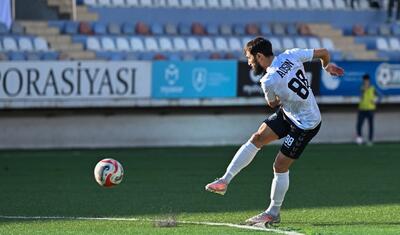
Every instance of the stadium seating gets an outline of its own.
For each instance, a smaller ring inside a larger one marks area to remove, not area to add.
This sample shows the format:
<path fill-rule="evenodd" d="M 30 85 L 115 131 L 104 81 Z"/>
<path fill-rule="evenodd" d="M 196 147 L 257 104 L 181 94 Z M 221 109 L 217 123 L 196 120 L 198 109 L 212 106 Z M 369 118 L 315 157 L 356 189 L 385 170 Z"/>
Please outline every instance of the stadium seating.
<path fill-rule="evenodd" d="M 74 49 L 83 46 L 83 50 L 94 53 L 101 59 L 119 60 L 124 59 L 185 59 L 202 58 L 217 59 L 224 58 L 243 59 L 242 50 L 244 43 L 258 35 L 268 37 L 272 43 L 276 54 L 288 48 L 296 47 L 303 48 L 313 48 L 324 47 L 331 51 L 335 59 L 344 59 L 355 58 L 351 51 L 344 52 L 342 48 L 329 33 L 325 35 L 316 30 L 311 30 L 313 24 L 322 24 L 321 15 L 349 12 L 367 13 L 371 11 L 367 3 L 362 3 L 354 9 L 349 8 L 345 0 L 202 0 L 81 0 L 76 3 L 86 5 L 91 10 L 100 14 L 100 20 L 94 21 L 76 21 L 62 20 L 49 22 L 47 27 L 57 29 L 61 36 L 69 36 L 75 44 Z M 19 60 L 24 59 L 50 59 L 64 54 L 62 50 L 53 50 L 53 45 L 48 43 L 45 36 L 39 37 L 28 34 L 19 22 L 14 22 L 9 30 L 5 25 L 0 24 L 0 35 L 4 35 L 0 41 L 0 52 L 8 58 Z M 367 50 L 377 52 L 381 59 L 391 59 L 389 50 L 399 51 L 399 43 L 400 27 L 395 24 L 390 25 L 378 22 L 366 22 L 362 25 L 357 25 L 354 20 L 347 23 L 339 23 L 333 27 L 340 30 L 344 37 L 354 37 L 354 42 L 365 46 Z M 281 12 L 282 16 L 277 19 L 272 15 L 273 20 L 263 21 L 265 17 L 252 19 L 242 18 L 219 17 L 221 21 L 217 20 L 198 18 L 198 21 L 188 20 L 177 20 L 173 17 L 166 21 L 159 20 L 147 17 L 147 10 L 155 10 L 169 14 L 172 9 L 183 12 L 190 11 L 200 15 L 199 12 L 222 13 L 229 15 L 230 10 L 236 13 L 245 13 L 251 11 L 256 15 L 264 10 Z M 299 22 L 289 17 L 293 12 L 301 10 L 306 22 Z M 127 14 L 133 15 L 130 11 L 139 8 L 141 17 L 136 14 L 132 21 L 123 16 Z M 121 13 L 120 21 L 114 19 Z M 318 16 L 314 21 L 312 16 Z"/>

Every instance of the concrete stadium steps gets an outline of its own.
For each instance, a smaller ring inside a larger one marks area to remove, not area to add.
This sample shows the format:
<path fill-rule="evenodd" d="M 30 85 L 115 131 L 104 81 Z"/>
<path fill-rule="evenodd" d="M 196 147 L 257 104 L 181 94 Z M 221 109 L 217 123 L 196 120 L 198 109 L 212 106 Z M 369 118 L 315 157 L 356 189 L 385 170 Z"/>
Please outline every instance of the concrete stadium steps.
<path fill-rule="evenodd" d="M 354 57 L 354 59 L 363 60 L 379 60 L 376 51 L 367 50 L 365 44 L 359 44 L 355 43 L 354 37 L 350 36 L 343 36 L 342 30 L 333 28 L 330 24 L 309 24 L 310 30 L 311 28 L 312 33 L 320 37 L 324 37 L 329 38 L 333 41 L 335 48 L 341 50 L 345 57 Z"/>
<path fill-rule="evenodd" d="M 48 6 L 57 8 L 58 11 L 60 15 L 65 15 L 71 19 L 73 18 L 73 4 L 72 0 L 47 0 L 47 2 Z M 76 19 L 74 20 L 83 21 L 97 21 L 99 16 L 95 13 L 91 12 L 89 12 L 87 6 L 82 5 L 76 5 Z"/>
<path fill-rule="evenodd" d="M 76 7 L 77 11 L 76 20 L 79 21 L 97 21 L 99 18 L 97 13 L 89 12 L 87 6 L 78 6 Z"/>
<path fill-rule="evenodd" d="M 80 59 L 84 60 L 91 59 L 95 59 L 96 56 L 94 52 L 89 51 L 85 51 L 83 44 L 79 43 L 73 43 L 70 35 L 61 35 L 59 29 L 48 26 L 48 22 L 34 21 L 21 21 L 19 22 L 26 30 L 26 32 L 32 35 L 40 36 L 46 39 L 49 44 L 49 48 L 53 50 L 58 51 L 66 58 L 78 60 Z"/>

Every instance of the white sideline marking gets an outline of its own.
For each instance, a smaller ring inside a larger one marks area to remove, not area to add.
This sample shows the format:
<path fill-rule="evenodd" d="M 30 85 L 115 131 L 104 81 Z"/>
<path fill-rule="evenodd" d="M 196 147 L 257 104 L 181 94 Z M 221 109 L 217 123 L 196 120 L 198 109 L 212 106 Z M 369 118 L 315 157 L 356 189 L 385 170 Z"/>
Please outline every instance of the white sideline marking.
<path fill-rule="evenodd" d="M 54 219 L 67 220 L 94 220 L 117 221 L 143 221 L 156 222 L 161 220 L 144 219 L 132 218 L 121 218 L 115 217 L 117 218 L 107 217 L 79 217 L 57 216 L 14 216 L 0 215 L 0 219 L 5 219 L 28 220 L 50 220 Z M 245 229 L 250 230 L 255 230 L 272 232 L 289 235 L 302 235 L 304 234 L 293 231 L 286 231 L 277 229 L 261 227 L 228 223 L 205 222 L 193 221 L 176 221 L 177 223 L 186 224 L 204 225 L 215 226 L 221 226 L 237 228 Z"/>

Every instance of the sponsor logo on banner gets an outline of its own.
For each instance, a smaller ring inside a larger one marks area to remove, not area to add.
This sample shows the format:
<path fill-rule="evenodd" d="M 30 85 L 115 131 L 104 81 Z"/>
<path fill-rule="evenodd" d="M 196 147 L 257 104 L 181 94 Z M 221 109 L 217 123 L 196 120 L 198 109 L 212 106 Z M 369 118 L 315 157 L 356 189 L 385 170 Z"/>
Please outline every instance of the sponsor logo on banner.
<path fill-rule="evenodd" d="M 376 71 L 376 82 L 379 87 L 380 88 L 384 90 L 389 89 L 396 89 L 400 88 L 400 65 L 398 64 L 391 64 L 383 63 L 378 66 L 378 67 Z"/>
<path fill-rule="evenodd" d="M 200 92 L 204 90 L 207 84 L 207 70 L 203 68 L 195 68 L 193 71 L 192 82 L 194 89 L 198 92 Z"/>
<path fill-rule="evenodd" d="M 138 98 L 149 98 L 151 86 L 151 64 L 147 62 L 98 62 L 93 61 L 77 62 L 72 61 L 64 62 L 58 61 L 56 62 L 8 62 L 0 63 L 0 99 L 3 107 L 6 102 L 8 107 L 13 107 L 13 104 L 19 103 L 23 103 L 25 107 L 30 107 L 30 105 L 44 107 L 63 107 L 67 102 L 69 107 L 96 106 L 100 106 L 105 103 L 109 106 L 118 105 L 119 100 L 126 100 Z"/>
<path fill-rule="evenodd" d="M 172 63 L 167 61 L 163 61 L 159 62 L 154 62 L 153 65 L 152 96 L 155 98 L 199 98 L 236 97 L 236 80 L 237 64 L 233 61 L 185 61 Z"/>

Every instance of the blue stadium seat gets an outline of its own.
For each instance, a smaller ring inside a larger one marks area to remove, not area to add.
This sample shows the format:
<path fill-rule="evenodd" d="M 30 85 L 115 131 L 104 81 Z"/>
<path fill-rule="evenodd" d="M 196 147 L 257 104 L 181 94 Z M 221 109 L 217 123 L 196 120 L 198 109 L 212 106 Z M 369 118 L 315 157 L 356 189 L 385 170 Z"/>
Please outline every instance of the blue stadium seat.
<path fill-rule="evenodd" d="M 140 6 L 139 1 L 140 0 L 126 0 L 126 6 L 131 7 L 136 7 Z"/>
<path fill-rule="evenodd" d="M 157 51 L 155 52 L 159 51 L 159 46 L 157 42 L 156 38 L 152 37 L 145 37 L 144 40 L 144 44 L 147 51 Z"/>
<path fill-rule="evenodd" d="M 272 7 L 271 0 L 261 0 L 263 1 L 259 1 L 259 4 L 260 8 L 271 9 Z"/>
<path fill-rule="evenodd" d="M 279 52 L 283 50 L 283 48 L 281 42 L 278 37 L 270 37 L 269 39 L 272 45 L 273 51 L 275 52 Z"/>
<path fill-rule="evenodd" d="M 68 21 L 64 24 L 63 33 L 71 35 L 78 34 L 78 29 L 79 23 L 74 21 Z"/>
<path fill-rule="evenodd" d="M 220 8 L 220 6 L 219 1 L 213 0 L 208 0 L 207 2 L 207 6 L 210 8 Z"/>
<path fill-rule="evenodd" d="M 257 9 L 261 6 L 259 6 L 259 2 L 256 0 L 247 0 L 247 7 L 251 9 Z"/>
<path fill-rule="evenodd" d="M 128 60 L 139 60 L 139 55 L 136 53 L 128 53 L 125 55 L 125 59 Z"/>
<path fill-rule="evenodd" d="M 180 0 L 167 0 L 167 5 L 170 7 L 175 8 L 179 8 L 181 5 L 179 1 Z"/>
<path fill-rule="evenodd" d="M 260 26 L 260 33 L 264 36 L 268 36 L 272 34 L 272 31 L 270 25 L 266 23 L 262 23 Z"/>
<path fill-rule="evenodd" d="M 335 8 L 333 0 L 323 0 L 322 2 L 321 0 L 322 6 L 322 8 L 328 10 L 333 10 Z"/>
<path fill-rule="evenodd" d="M 295 44 L 292 38 L 290 37 L 283 37 L 282 39 L 282 43 L 283 49 L 290 49 L 295 47 Z"/>
<path fill-rule="evenodd" d="M 376 48 L 379 50 L 389 50 L 389 45 L 387 40 L 385 39 L 387 38 L 379 37 L 377 38 L 376 39 Z"/>
<path fill-rule="evenodd" d="M 390 36 L 391 34 L 391 30 L 389 25 L 385 24 L 381 24 L 377 27 L 379 27 L 378 30 L 379 31 L 378 34 L 384 36 Z"/>
<path fill-rule="evenodd" d="M 114 23 L 112 22 L 108 24 L 107 29 L 108 34 L 115 35 L 120 35 L 121 33 L 121 28 L 119 24 L 118 23 Z"/>
<path fill-rule="evenodd" d="M 97 37 L 88 37 L 86 41 L 86 48 L 89 49 L 87 50 L 98 51 L 102 50 L 101 45 Z"/>
<path fill-rule="evenodd" d="M 135 34 L 135 28 L 134 23 L 126 22 L 124 24 L 123 22 L 122 29 L 122 33 L 125 34 L 130 35 Z"/>
<path fill-rule="evenodd" d="M 336 49 L 333 42 L 330 38 L 323 38 L 321 39 L 322 47 L 328 49 L 326 50 L 332 51 L 336 50 Z"/>
<path fill-rule="evenodd" d="M 150 26 L 151 31 L 153 35 L 162 35 L 164 34 L 163 27 L 161 24 L 157 23 L 152 23 Z"/>
<path fill-rule="evenodd" d="M 202 50 L 207 51 L 214 51 L 215 49 L 214 44 L 212 39 L 208 37 L 202 37 L 200 38 L 200 42 L 202 49 Z"/>
<path fill-rule="evenodd" d="M 41 60 L 41 56 L 40 53 L 34 52 L 29 52 L 25 54 L 25 59 L 31 61 L 37 61 Z"/>
<path fill-rule="evenodd" d="M 271 3 L 271 7 L 274 8 L 279 9 L 283 9 L 287 6 L 285 6 L 283 1 L 281 0 L 272 0 Z"/>
<path fill-rule="evenodd" d="M 178 26 L 176 24 L 172 23 L 166 23 L 165 26 L 165 33 L 168 35 L 177 35 L 178 33 Z"/>
<path fill-rule="evenodd" d="M 233 34 L 231 25 L 226 23 L 224 23 L 220 25 L 219 30 L 220 34 L 225 36 L 229 36 Z"/>
<path fill-rule="evenodd" d="M 141 8 L 142 7 L 152 7 L 152 0 L 139 0 Z"/>
<path fill-rule="evenodd" d="M 207 7 L 207 3 L 206 0 L 195 0 L 193 3 L 194 7 L 199 8 L 205 8 Z"/>
<path fill-rule="evenodd" d="M 193 7 L 193 3 L 192 0 L 181 0 L 181 2 L 180 7 L 187 8 L 191 8 Z M 193 0 L 195 1 L 197 0 Z"/>
<path fill-rule="evenodd" d="M 7 34 L 8 34 L 9 31 L 7 27 L 4 23 L 0 22 L 0 35 Z"/>
<path fill-rule="evenodd" d="M 18 47 L 16 40 L 12 37 L 3 37 L 3 41 L 2 46 L 3 44 L 3 49 L 6 51 L 17 51 L 19 50 Z"/>
<path fill-rule="evenodd" d="M 395 37 L 392 37 L 388 39 L 389 43 L 390 49 L 394 51 L 400 51 L 400 43 L 399 39 Z"/>
<path fill-rule="evenodd" d="M 17 39 L 18 41 L 18 46 L 19 50 L 24 51 L 32 51 L 34 50 L 31 39 L 28 37 L 21 37 Z"/>
<path fill-rule="evenodd" d="M 286 25 L 286 29 L 287 35 L 293 36 L 298 35 L 298 30 L 296 25 L 292 23 L 290 23 Z"/>
<path fill-rule="evenodd" d="M 224 37 L 216 37 L 214 41 L 215 49 L 218 51 L 228 51 L 229 49 L 227 41 Z"/>
<path fill-rule="evenodd" d="M 167 1 L 165 0 L 153 0 L 153 3 L 154 7 L 166 7 L 167 5 Z"/>
<path fill-rule="evenodd" d="M 315 9 L 320 9 L 322 8 L 321 1 L 319 0 L 309 0 L 310 2 L 309 1 L 310 5 L 310 8 Z"/>
<path fill-rule="evenodd" d="M 218 28 L 217 24 L 213 23 L 208 23 L 210 24 L 206 24 L 206 26 L 205 26 L 207 34 L 210 35 L 214 36 L 219 34 L 218 29 Z"/>
<path fill-rule="evenodd" d="M 285 2 L 286 8 L 291 9 L 296 9 L 298 6 L 296 0 L 286 0 Z"/>
<path fill-rule="evenodd" d="M 399 25 L 395 24 L 393 24 L 389 27 L 391 27 L 391 32 L 393 36 L 400 36 L 400 29 Z"/>
<path fill-rule="evenodd" d="M 178 26 L 178 30 L 180 35 L 191 35 L 191 26 L 189 24 L 185 23 L 180 23 Z"/>
<path fill-rule="evenodd" d="M 25 54 L 23 52 L 17 51 L 13 51 L 8 53 L 9 60 L 16 61 L 21 61 L 26 60 Z"/>
<path fill-rule="evenodd" d="M 108 7 L 112 6 L 111 1 L 109 0 L 97 0 L 97 5 L 102 6 Z"/>
<path fill-rule="evenodd" d="M 308 40 L 308 44 L 310 48 L 321 48 L 321 44 L 318 38 L 314 37 L 309 37 Z"/>
<path fill-rule="evenodd" d="M 187 45 L 189 50 L 192 51 L 201 51 L 202 49 L 199 41 L 198 38 L 194 37 L 191 37 L 187 38 Z"/>
<path fill-rule="evenodd" d="M 368 35 L 373 36 L 378 35 L 378 26 L 375 24 L 371 24 L 366 26 L 366 30 L 365 30 L 367 34 Z"/>
<path fill-rule="evenodd" d="M 125 0 L 111 0 L 111 5 L 115 7 L 124 7 L 126 5 Z"/>
<path fill-rule="evenodd" d="M 232 0 L 220 0 L 220 4 L 222 8 L 228 8 L 228 9 L 233 7 L 233 5 Z"/>
<path fill-rule="evenodd" d="M 278 36 L 282 36 L 286 34 L 285 26 L 283 24 L 279 23 L 273 23 L 271 26 L 273 35 Z"/>
<path fill-rule="evenodd" d="M 345 0 L 334 0 L 335 2 L 336 9 L 347 10 L 347 6 Z"/>
<path fill-rule="evenodd" d="M 106 24 L 101 22 L 95 22 L 92 27 L 93 28 L 93 32 L 97 35 L 103 35 L 107 33 Z"/>
<path fill-rule="evenodd" d="M 116 49 L 119 51 L 129 51 L 131 50 L 130 45 L 127 39 L 128 38 L 122 37 L 117 37 L 116 40 Z"/>
<path fill-rule="evenodd" d="M 310 9 L 309 2 L 308 0 L 299 0 L 297 3 L 298 8 L 301 9 L 307 9 L 308 11 L 309 7 Z"/>
<path fill-rule="evenodd" d="M 243 0 L 232 0 L 233 6 L 238 9 L 245 9 L 247 6 L 246 2 Z"/>
<path fill-rule="evenodd" d="M 14 21 L 11 26 L 10 32 L 15 35 L 21 35 L 25 34 L 25 28 L 18 22 Z"/>
<path fill-rule="evenodd" d="M 34 47 L 36 51 L 47 51 L 49 50 L 47 41 L 44 38 L 40 37 L 35 37 L 33 40 Z"/>
<path fill-rule="evenodd" d="M 187 49 L 186 41 L 185 41 L 183 37 L 175 37 L 172 39 L 174 50 L 177 51 L 186 51 Z"/>
<path fill-rule="evenodd" d="M 146 50 L 145 49 L 143 41 L 140 37 L 131 37 L 130 40 L 130 44 L 132 51 L 142 52 Z"/>
<path fill-rule="evenodd" d="M 166 37 L 161 37 L 159 38 L 158 39 L 158 43 L 161 51 L 173 51 L 174 49 L 171 41 L 170 38 Z"/>
<path fill-rule="evenodd" d="M 114 41 L 111 37 L 102 37 L 101 40 L 102 50 L 105 51 L 115 51 L 116 49 L 116 47 Z"/>
<path fill-rule="evenodd" d="M 233 34 L 237 36 L 241 36 L 245 35 L 245 26 L 241 23 L 236 23 L 238 24 L 234 24 L 233 29 Z"/>
<path fill-rule="evenodd" d="M 57 60 L 59 55 L 59 53 L 58 52 L 50 51 L 45 51 L 47 52 L 43 52 L 41 58 L 41 60 Z"/>
<path fill-rule="evenodd" d="M 242 51 L 243 47 L 243 45 L 241 43 L 239 38 L 235 37 L 229 37 L 228 40 L 229 50 L 232 51 Z"/>
<path fill-rule="evenodd" d="M 308 42 L 307 42 L 306 38 L 302 37 L 296 37 L 295 40 L 295 44 L 297 48 L 302 48 L 304 49 L 309 48 Z"/>
<path fill-rule="evenodd" d="M 180 53 L 172 52 L 168 52 L 167 54 L 166 52 L 167 59 L 173 61 L 181 61 L 182 59 L 181 55 Z"/>

